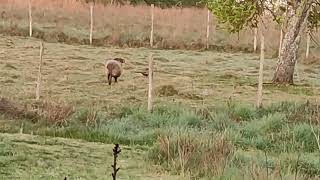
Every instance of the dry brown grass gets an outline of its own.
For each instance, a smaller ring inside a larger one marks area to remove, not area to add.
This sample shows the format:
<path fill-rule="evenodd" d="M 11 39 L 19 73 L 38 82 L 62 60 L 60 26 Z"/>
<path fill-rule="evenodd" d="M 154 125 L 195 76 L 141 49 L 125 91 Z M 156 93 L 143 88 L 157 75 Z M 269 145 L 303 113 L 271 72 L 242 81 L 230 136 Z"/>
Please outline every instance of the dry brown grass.
<path fill-rule="evenodd" d="M 299 107 L 298 107 L 296 111 L 289 115 L 288 120 L 291 122 L 297 122 L 302 121 L 302 122 L 307 120 L 311 122 L 310 123 L 316 126 L 320 125 L 320 105 L 318 104 L 311 103 L 307 102 L 308 103 L 303 104 Z"/>
<path fill-rule="evenodd" d="M 25 106 L 23 106 L 7 98 L 2 97 L 1 99 L 0 97 L 0 113 L 12 118 L 16 118 L 29 119 L 34 121 L 38 119 L 39 118 L 38 114 L 34 111 L 32 111 L 29 107 Z"/>
<path fill-rule="evenodd" d="M 42 117 L 48 122 L 51 124 L 56 124 L 54 125 L 60 126 L 67 125 L 68 121 L 70 117 L 74 112 L 74 108 L 71 106 L 66 104 L 66 103 L 59 101 L 61 102 L 56 102 L 47 100 L 43 100 L 45 101 L 40 102 L 38 107 L 39 109 L 38 114 Z"/>
<path fill-rule="evenodd" d="M 301 58 L 303 59 L 301 63 L 307 65 L 319 65 L 320 63 L 320 57 L 312 56 L 308 58 Z"/>
<path fill-rule="evenodd" d="M 308 179 L 307 175 L 295 174 L 290 173 L 290 171 L 286 172 L 281 172 L 281 166 L 280 162 L 277 162 L 273 170 L 269 169 L 267 175 L 267 169 L 266 167 L 262 167 L 255 164 L 252 164 L 251 168 L 249 171 L 252 179 L 255 180 L 271 180 L 288 179 Z"/>
<path fill-rule="evenodd" d="M 18 103 L 11 99 L 5 98 L 1 98 L 0 101 L 0 113 L 3 114 L 9 118 L 18 119 L 24 119 L 31 120 L 34 122 L 38 121 L 43 120 L 51 124 L 53 124 L 59 126 L 67 125 L 68 121 L 73 113 L 74 113 L 74 111 L 73 107 L 66 104 L 62 102 L 57 102 L 46 100 L 34 103 L 24 104 Z"/>
<path fill-rule="evenodd" d="M 90 26 L 89 5 L 73 0 L 51 1 L 53 0 L 38 0 L 33 2 L 34 37 L 42 38 L 48 41 L 84 44 L 89 44 L 89 30 Z M 123 47 L 134 47 L 149 46 L 149 40 L 151 19 L 150 14 L 150 7 L 142 5 L 140 6 L 132 6 L 128 5 L 120 6 L 105 6 L 101 4 L 96 4 L 94 14 L 94 45 L 115 45 Z M 171 48 L 194 49 L 204 48 L 206 43 L 206 10 L 197 8 L 187 8 L 183 9 L 173 8 L 165 9 L 155 8 L 155 40 L 155 47 L 173 49 Z M 210 38 L 210 45 L 211 49 L 231 51 L 252 51 L 253 32 L 249 29 L 236 34 L 231 35 L 223 30 L 214 17 L 212 16 Z M 5 17 L 5 28 L 0 28 L 1 32 L 6 34 L 21 35 L 28 36 L 28 21 L 27 12 L 28 2 L 23 0 L 4 0 L 0 2 L 0 7 L 6 12 Z M 277 54 L 278 45 L 279 29 L 274 23 L 266 21 L 268 27 L 265 35 L 267 51 L 271 54 Z M 316 54 L 315 47 L 311 49 L 311 53 Z M 319 33 L 317 33 L 315 38 L 319 38 Z"/>

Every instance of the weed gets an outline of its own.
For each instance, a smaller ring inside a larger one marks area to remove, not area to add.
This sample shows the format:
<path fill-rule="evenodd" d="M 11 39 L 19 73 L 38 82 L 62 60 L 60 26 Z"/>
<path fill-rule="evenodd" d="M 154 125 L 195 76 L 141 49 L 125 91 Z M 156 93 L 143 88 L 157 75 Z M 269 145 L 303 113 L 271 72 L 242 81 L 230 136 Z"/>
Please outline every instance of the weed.
<path fill-rule="evenodd" d="M 112 174 L 113 180 L 116 180 L 117 174 L 120 169 L 121 168 L 117 168 L 117 158 L 121 151 L 120 146 L 119 148 L 119 144 L 115 144 L 115 146 L 113 150 L 113 154 L 114 158 L 112 168 L 113 168 L 113 172 Z"/>
<path fill-rule="evenodd" d="M 64 126 L 68 124 L 68 122 L 66 121 L 70 120 L 71 115 L 74 113 L 74 108 L 71 106 L 64 104 L 66 103 L 60 102 L 56 102 L 45 100 L 38 105 L 39 110 L 38 112 L 40 116 L 41 116 L 47 121 L 51 124 L 53 124 L 57 126 Z"/>

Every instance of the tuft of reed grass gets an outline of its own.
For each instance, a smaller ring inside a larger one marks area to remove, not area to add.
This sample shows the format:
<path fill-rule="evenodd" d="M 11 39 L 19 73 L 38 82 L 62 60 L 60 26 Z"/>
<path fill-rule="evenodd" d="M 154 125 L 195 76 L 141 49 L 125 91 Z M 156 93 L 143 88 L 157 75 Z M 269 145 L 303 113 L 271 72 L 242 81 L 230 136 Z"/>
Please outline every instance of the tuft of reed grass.
<path fill-rule="evenodd" d="M 175 131 L 177 132 L 173 132 L 168 135 L 163 135 L 159 136 L 156 144 L 150 152 L 149 155 L 156 163 L 164 165 L 167 169 L 171 171 L 184 176 L 188 176 L 191 178 L 217 176 L 221 175 L 224 171 L 228 161 L 231 156 L 232 156 L 234 148 L 229 140 L 222 134 L 212 134 L 200 133 L 195 131 L 179 130 Z"/>

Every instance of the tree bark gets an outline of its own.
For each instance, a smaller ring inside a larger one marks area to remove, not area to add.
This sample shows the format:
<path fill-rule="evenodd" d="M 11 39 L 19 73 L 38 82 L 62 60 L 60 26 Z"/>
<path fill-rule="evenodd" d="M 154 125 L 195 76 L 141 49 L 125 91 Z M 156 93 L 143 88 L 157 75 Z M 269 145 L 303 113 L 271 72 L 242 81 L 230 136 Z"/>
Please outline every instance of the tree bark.
<path fill-rule="evenodd" d="M 273 83 L 278 84 L 293 84 L 293 79 L 295 66 L 298 54 L 299 47 L 301 39 L 301 35 L 306 25 L 306 23 L 309 12 L 311 5 L 311 0 L 303 0 L 299 6 L 289 7 L 287 15 L 287 24 L 285 36 L 283 40 L 280 55 L 278 58 L 278 62 L 275 74 L 273 78 Z"/>

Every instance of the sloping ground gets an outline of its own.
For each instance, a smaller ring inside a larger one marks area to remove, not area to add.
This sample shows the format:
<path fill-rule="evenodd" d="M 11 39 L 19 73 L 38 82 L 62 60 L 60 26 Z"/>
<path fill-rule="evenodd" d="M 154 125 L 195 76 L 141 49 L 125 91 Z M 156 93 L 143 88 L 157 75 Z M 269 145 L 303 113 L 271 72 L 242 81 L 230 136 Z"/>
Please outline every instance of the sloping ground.
<path fill-rule="evenodd" d="M 69 139 L 44 137 L 22 134 L 0 134 L 0 179 L 30 179 L 34 180 L 43 179 L 57 179 L 62 180 L 65 176 L 69 179 L 74 179 L 79 178 L 88 180 L 89 179 L 100 180 L 111 179 L 111 165 L 113 161 L 112 149 L 114 145 L 101 144 Z M 157 171 L 151 167 L 145 164 L 146 163 L 143 159 L 144 151 L 138 148 L 122 147 L 122 151 L 119 156 L 118 166 L 121 168 L 118 174 L 118 179 L 178 179 L 175 177 L 163 176 L 157 175 Z"/>

